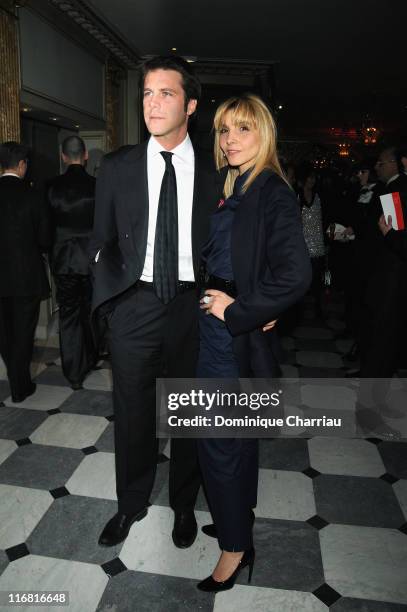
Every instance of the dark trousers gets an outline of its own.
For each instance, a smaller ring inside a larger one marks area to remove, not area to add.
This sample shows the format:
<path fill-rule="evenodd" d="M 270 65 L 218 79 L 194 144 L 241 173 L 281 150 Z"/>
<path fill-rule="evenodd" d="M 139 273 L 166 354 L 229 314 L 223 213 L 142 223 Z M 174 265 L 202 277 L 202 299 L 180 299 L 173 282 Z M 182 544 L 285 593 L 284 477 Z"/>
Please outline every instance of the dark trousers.
<path fill-rule="evenodd" d="M 85 275 L 55 275 L 56 296 L 59 307 L 59 334 L 62 369 L 65 376 L 70 383 L 81 383 L 89 371 L 95 364 L 97 360 L 97 354 L 90 324 L 91 286 L 90 277 Z"/>
<path fill-rule="evenodd" d="M 222 550 L 237 551 L 249 550 L 253 546 L 251 512 L 257 503 L 258 465 L 258 443 L 257 439 L 211 438 L 198 440 L 198 453 L 205 490 L 213 519 L 216 526 L 219 544 Z M 224 323 L 212 315 L 208 316 L 200 310 L 200 347 L 197 374 L 198 378 L 215 378 L 236 380 L 239 376 L 239 366 L 233 350 L 233 340 Z M 238 391 L 235 387 L 230 391 Z"/>
<path fill-rule="evenodd" d="M 36 296 L 22 296 L 0 297 L 0 353 L 6 366 L 11 392 L 13 398 L 23 397 L 30 389 L 32 382 L 30 372 L 30 365 L 32 357 L 35 330 L 38 321 L 41 298 Z"/>
<path fill-rule="evenodd" d="M 361 377 L 368 378 L 391 378 L 397 370 L 402 349 L 401 345 L 407 324 L 407 266 L 392 254 L 384 253 L 387 259 L 380 260 L 372 271 L 368 280 L 364 297 L 361 338 Z"/>
<path fill-rule="evenodd" d="M 116 480 L 119 511 L 128 514 L 136 513 L 148 504 L 156 472 L 158 445 L 155 430 L 155 391 L 156 377 L 195 377 L 198 344 L 197 321 L 197 295 L 193 289 L 180 294 L 168 305 L 161 304 L 151 287 L 139 283 L 111 303 L 112 310 L 106 314 L 108 343 L 111 355 L 113 380 L 113 394 L 115 417 L 115 442 Z M 170 505 L 176 511 L 194 508 L 200 484 L 200 478 L 195 439 L 173 439 L 172 443 L 169 481 Z"/>
<path fill-rule="evenodd" d="M 213 438 L 198 440 L 198 452 L 205 488 L 214 522 L 217 528 L 219 545 L 222 550 L 233 552 L 248 550 L 253 546 L 251 511 L 257 504 L 258 464 L 258 439 L 227 439 Z"/>
<path fill-rule="evenodd" d="M 311 257 L 312 271 L 312 280 L 310 290 L 315 300 L 315 306 L 316 312 L 319 316 L 322 310 L 323 296 L 324 285 L 323 284 L 323 276 L 325 264 L 325 257 L 321 256 L 322 257 Z"/>

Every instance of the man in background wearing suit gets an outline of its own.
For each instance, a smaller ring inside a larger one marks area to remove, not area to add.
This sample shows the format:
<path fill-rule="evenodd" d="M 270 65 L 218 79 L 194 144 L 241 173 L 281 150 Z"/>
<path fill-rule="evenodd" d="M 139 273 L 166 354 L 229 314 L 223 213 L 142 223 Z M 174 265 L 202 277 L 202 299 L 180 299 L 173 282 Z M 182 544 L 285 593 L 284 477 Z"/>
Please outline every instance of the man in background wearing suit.
<path fill-rule="evenodd" d="M 95 191 L 95 178 L 86 173 L 85 166 L 88 155 L 83 140 L 74 134 L 65 139 L 62 145 L 62 159 L 67 168 L 64 174 L 53 179 L 49 186 L 48 193 L 53 231 L 53 244 L 51 256 L 51 267 L 56 286 L 56 296 L 59 307 L 59 332 L 62 367 L 65 376 L 74 390 L 81 389 L 85 376 L 95 364 L 97 356 L 90 323 L 91 289 L 88 249 L 89 236 L 93 226 Z"/>
<path fill-rule="evenodd" d="M 32 382 L 30 370 L 35 331 L 38 320 L 41 300 L 49 296 L 49 288 L 42 253 L 48 250 L 50 242 L 48 216 L 43 201 L 35 191 L 23 180 L 27 169 L 27 148 L 15 142 L 5 142 L 0 147 L 0 164 L 3 173 L 0 177 L 0 352 L 6 366 L 13 403 L 21 402 L 36 391 L 36 385 Z"/>
<path fill-rule="evenodd" d="M 378 197 L 372 207 L 368 226 L 369 269 L 364 300 L 364 311 L 362 319 L 361 376 L 365 378 L 391 378 L 397 369 L 400 349 L 400 343 L 406 319 L 407 297 L 407 284 L 406 265 L 387 245 L 387 239 L 382 236 L 378 223 L 382 213 L 380 200 Z M 381 194 L 396 192 L 404 193 L 407 189 L 407 177 L 402 172 L 397 157 L 396 147 L 387 147 L 381 151 L 375 166 L 379 180 L 383 183 Z"/>
<path fill-rule="evenodd" d="M 146 62 L 143 69 L 144 117 L 151 138 L 143 144 L 125 147 L 105 157 L 98 175 L 95 218 L 91 255 L 95 256 L 93 310 L 101 306 L 108 325 L 108 339 L 112 362 L 114 408 L 115 412 L 115 447 L 118 512 L 106 525 L 99 539 L 99 544 L 111 546 L 126 538 L 132 524 L 146 515 L 156 470 L 158 443 L 155 434 L 155 382 L 157 377 L 194 377 L 198 346 L 198 301 L 196 281 L 199 272 L 200 252 L 208 233 L 209 215 L 215 211 L 222 191 L 222 186 L 211 159 L 194 148 L 188 134 L 188 120 L 195 110 L 202 89 L 189 64 L 180 57 L 157 57 Z M 175 514 L 172 536 L 175 545 L 184 548 L 192 545 L 197 533 L 194 507 L 200 483 L 195 441 L 191 439 L 174 439 L 172 443 L 169 480 L 170 504 Z"/>

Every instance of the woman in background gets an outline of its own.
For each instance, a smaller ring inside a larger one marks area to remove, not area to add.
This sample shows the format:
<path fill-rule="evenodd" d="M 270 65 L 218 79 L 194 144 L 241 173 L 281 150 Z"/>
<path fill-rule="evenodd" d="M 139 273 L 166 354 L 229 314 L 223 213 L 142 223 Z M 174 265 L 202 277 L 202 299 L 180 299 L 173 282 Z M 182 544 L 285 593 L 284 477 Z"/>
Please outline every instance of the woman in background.
<path fill-rule="evenodd" d="M 324 234 L 322 216 L 321 200 L 316 190 L 316 174 L 314 169 L 311 164 L 303 164 L 297 170 L 296 176 L 297 180 L 298 198 L 300 204 L 304 235 L 309 254 L 311 259 L 312 269 L 312 278 L 311 291 L 314 297 L 315 303 L 315 315 L 319 318 L 323 318 L 322 301 L 323 303 L 323 276 L 325 265 L 325 253 Z"/>
<path fill-rule="evenodd" d="M 275 336 L 270 323 L 304 295 L 310 283 L 311 270 L 303 235 L 296 196 L 284 178 L 277 155 L 275 122 L 265 103 L 254 94 L 229 99 L 218 108 L 215 117 L 215 161 L 218 169 L 227 168 L 224 192 L 225 199 L 211 218 L 210 235 L 202 253 L 204 267 L 205 291 L 201 301 L 200 330 L 200 351 L 197 373 L 198 378 L 274 377 L 276 371 Z M 255 556 L 252 533 L 257 493 L 258 465 L 258 448 L 256 439 L 198 439 L 199 456 L 206 491 L 214 523 L 204 528 L 205 534 L 217 536 L 222 553 L 213 574 L 197 585 L 200 590 L 215 592 L 232 588 L 241 569 L 248 565 L 250 581 Z"/>

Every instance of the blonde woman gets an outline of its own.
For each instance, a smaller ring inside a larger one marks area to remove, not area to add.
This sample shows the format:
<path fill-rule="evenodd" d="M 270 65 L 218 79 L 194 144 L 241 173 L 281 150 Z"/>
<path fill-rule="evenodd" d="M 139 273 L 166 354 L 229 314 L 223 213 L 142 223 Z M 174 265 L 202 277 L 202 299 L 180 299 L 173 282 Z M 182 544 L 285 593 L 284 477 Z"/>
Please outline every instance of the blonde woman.
<path fill-rule="evenodd" d="M 297 200 L 282 172 L 276 151 L 276 127 L 269 109 L 259 97 L 250 94 L 229 99 L 218 108 L 215 117 L 215 157 L 217 168 L 227 170 L 223 199 L 212 217 L 209 238 L 202 251 L 202 259 L 205 270 L 205 290 L 200 303 L 200 350 L 197 377 L 204 378 L 273 377 L 276 372 L 276 338 L 269 322 L 278 317 L 306 293 L 311 279 L 311 268 L 304 240 Z M 212 575 L 198 584 L 200 590 L 215 592 L 232 588 L 240 571 L 248 565 L 250 582 L 255 556 L 252 533 L 257 495 L 258 461 L 257 439 L 215 439 L 198 440 L 199 455 L 205 487 L 214 523 L 203 528 L 206 534 L 217 537 L 222 553 Z"/>

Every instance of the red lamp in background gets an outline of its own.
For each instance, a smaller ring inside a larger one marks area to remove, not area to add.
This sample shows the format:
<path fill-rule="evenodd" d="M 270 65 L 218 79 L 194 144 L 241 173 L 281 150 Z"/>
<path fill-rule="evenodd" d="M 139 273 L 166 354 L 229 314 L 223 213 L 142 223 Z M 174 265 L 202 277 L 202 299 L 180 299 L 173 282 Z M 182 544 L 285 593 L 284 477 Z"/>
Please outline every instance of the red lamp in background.
<path fill-rule="evenodd" d="M 376 128 L 372 126 L 368 126 L 370 127 L 365 127 L 362 129 L 364 144 L 367 145 L 372 145 L 377 143 L 378 132 L 377 128 Z"/>
<path fill-rule="evenodd" d="M 350 145 L 347 143 L 340 143 L 339 146 L 339 156 L 342 157 L 349 157 L 350 151 Z"/>

